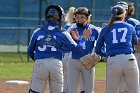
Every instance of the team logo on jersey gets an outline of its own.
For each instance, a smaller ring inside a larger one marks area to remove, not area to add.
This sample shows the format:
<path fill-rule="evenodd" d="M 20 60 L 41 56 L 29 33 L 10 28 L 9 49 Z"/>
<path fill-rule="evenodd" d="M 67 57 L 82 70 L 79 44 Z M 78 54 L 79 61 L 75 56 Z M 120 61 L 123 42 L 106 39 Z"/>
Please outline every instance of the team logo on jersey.
<path fill-rule="evenodd" d="M 91 36 L 87 38 L 86 41 L 95 41 L 95 36 Z M 80 35 L 80 40 L 83 36 Z"/>
<path fill-rule="evenodd" d="M 88 41 L 95 41 L 95 36 L 91 36 L 86 39 Z"/>
<path fill-rule="evenodd" d="M 46 36 L 46 41 L 48 42 L 53 38 L 49 35 Z"/>
<path fill-rule="evenodd" d="M 56 39 L 56 36 L 53 36 L 54 39 Z"/>

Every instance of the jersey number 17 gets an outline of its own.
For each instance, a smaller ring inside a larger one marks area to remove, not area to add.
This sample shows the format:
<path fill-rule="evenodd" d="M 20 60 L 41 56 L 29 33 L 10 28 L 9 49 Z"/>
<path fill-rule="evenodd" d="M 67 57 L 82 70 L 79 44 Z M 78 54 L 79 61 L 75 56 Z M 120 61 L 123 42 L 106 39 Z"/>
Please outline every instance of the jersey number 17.
<path fill-rule="evenodd" d="M 123 33 L 122 36 L 119 41 L 122 42 L 126 42 L 126 35 L 128 31 L 128 29 L 126 28 L 117 28 L 119 29 L 114 29 L 111 31 L 113 34 L 113 38 L 112 42 L 114 43 L 118 43 L 117 32 L 122 32 Z"/>

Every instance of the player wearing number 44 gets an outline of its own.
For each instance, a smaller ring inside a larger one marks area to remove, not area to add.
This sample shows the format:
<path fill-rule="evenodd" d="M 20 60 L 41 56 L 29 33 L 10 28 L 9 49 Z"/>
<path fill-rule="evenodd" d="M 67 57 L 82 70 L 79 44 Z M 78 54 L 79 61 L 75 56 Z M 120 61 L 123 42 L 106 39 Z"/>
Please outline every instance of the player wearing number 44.
<path fill-rule="evenodd" d="M 120 6 L 114 6 L 111 11 L 112 15 L 111 19 L 110 24 L 105 26 L 102 30 L 99 36 L 95 49 L 96 53 L 102 56 L 108 56 L 107 63 L 107 70 L 106 85 L 107 93 L 118 93 L 118 91 L 121 79 L 122 79 L 122 75 L 125 77 L 126 85 L 127 83 L 128 93 L 139 93 L 139 77 L 138 66 L 136 58 L 134 54 L 133 45 L 138 43 L 138 38 L 136 34 L 136 32 L 133 26 L 123 21 L 125 18 L 126 12 L 124 8 Z M 101 50 L 104 45 L 104 42 L 106 45 L 106 51 L 101 51 Z"/>

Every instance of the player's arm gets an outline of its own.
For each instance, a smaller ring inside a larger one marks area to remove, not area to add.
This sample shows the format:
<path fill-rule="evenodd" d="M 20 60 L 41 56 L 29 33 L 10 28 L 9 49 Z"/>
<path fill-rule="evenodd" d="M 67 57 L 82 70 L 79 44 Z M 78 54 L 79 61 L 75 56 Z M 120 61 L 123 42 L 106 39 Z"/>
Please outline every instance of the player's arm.
<path fill-rule="evenodd" d="M 30 57 L 34 60 L 34 54 L 36 43 L 36 34 L 35 34 L 38 29 L 37 30 L 36 29 L 32 35 L 29 45 L 27 49 L 27 52 Z"/>
<path fill-rule="evenodd" d="M 63 44 L 63 48 L 62 46 L 63 51 L 69 51 L 69 52 L 75 49 L 75 50 L 78 49 L 78 50 L 82 49 L 82 47 L 84 44 L 85 40 L 83 39 L 80 40 L 82 41 L 78 43 L 78 44 L 74 41 L 69 33 L 65 31 L 64 33 L 63 31 L 63 36 L 56 37 L 58 38 L 55 40 L 60 40 Z"/>
<path fill-rule="evenodd" d="M 102 30 L 99 36 L 96 44 L 95 51 L 98 55 L 103 56 L 107 57 L 105 56 L 107 56 L 106 53 L 105 49 L 104 48 L 105 44 L 104 46 L 104 36 L 105 32 L 104 34 Z"/>
<path fill-rule="evenodd" d="M 64 35 L 62 36 L 58 36 L 60 37 L 56 39 L 59 40 L 62 42 L 63 42 L 63 47 L 62 47 L 64 51 L 75 51 L 76 50 L 81 51 L 86 48 L 85 47 L 86 38 L 90 36 L 88 35 L 91 34 L 85 31 L 85 35 L 84 33 L 83 38 L 82 37 L 78 43 L 77 43 L 72 39 L 71 35 L 67 32 L 63 32 Z"/>
<path fill-rule="evenodd" d="M 132 26 L 131 30 L 132 28 L 132 41 L 135 46 L 138 42 L 138 38 L 136 32 L 136 31 Z"/>
<path fill-rule="evenodd" d="M 135 28 L 137 36 L 140 38 L 140 22 L 139 25 L 136 25 Z"/>
<path fill-rule="evenodd" d="M 94 30 L 96 35 L 95 40 L 97 40 L 101 31 L 101 28 L 97 27 L 99 28 L 95 27 L 97 28 L 93 29 L 93 32 Z"/>

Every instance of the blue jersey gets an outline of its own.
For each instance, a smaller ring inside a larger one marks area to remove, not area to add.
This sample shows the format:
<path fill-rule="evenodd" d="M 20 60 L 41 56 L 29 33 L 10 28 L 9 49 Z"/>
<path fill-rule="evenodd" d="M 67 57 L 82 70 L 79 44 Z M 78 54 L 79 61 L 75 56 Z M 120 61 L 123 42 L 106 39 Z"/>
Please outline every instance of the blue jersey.
<path fill-rule="evenodd" d="M 60 27 L 57 25 L 51 22 L 49 22 L 45 24 L 41 24 L 43 25 L 42 27 L 35 30 L 33 34 L 28 48 L 28 52 L 29 56 L 35 60 L 38 59 L 49 58 L 53 57 L 57 59 L 62 60 L 63 51 L 72 51 L 74 49 L 78 49 L 76 50 L 82 51 L 81 49 L 83 48 L 85 41 L 86 40 L 82 38 L 78 44 L 74 41 L 69 33 L 65 31 L 63 32 L 60 31 Z"/>
<path fill-rule="evenodd" d="M 72 25 L 76 23 L 71 23 L 73 24 L 65 24 L 63 27 L 63 29 L 67 31 L 69 33 L 70 33 L 67 29 Z M 65 53 L 70 53 L 70 51 L 63 51 L 65 55 Z M 63 54 L 63 56 L 64 56 L 64 55 Z"/>
<path fill-rule="evenodd" d="M 66 24 L 62 27 L 66 30 L 71 26 L 67 24 Z"/>
<path fill-rule="evenodd" d="M 139 21 L 135 19 L 130 17 L 126 17 L 125 21 L 130 24 L 135 28 L 137 36 L 140 38 L 140 22 Z"/>
<path fill-rule="evenodd" d="M 135 52 L 133 51 L 133 44 L 134 44 L 137 44 L 138 40 L 136 33 L 136 32 L 133 26 L 125 22 L 120 21 L 116 21 L 113 25 L 108 31 L 108 27 L 109 27 L 108 25 L 103 28 L 99 36 L 96 46 L 95 50 L 97 54 L 101 55 L 102 56 L 107 56 L 119 54 L 131 53 Z M 102 51 L 102 46 L 103 48 L 104 44 L 106 44 L 106 51 Z M 132 41 L 133 43 L 132 45 Z"/>
<path fill-rule="evenodd" d="M 82 51 L 76 50 L 72 51 L 72 58 L 74 59 L 78 59 L 86 55 L 87 54 L 92 53 L 94 46 L 94 44 L 98 37 L 99 33 L 100 32 L 98 28 L 88 23 L 84 26 L 82 27 L 77 27 L 76 23 L 74 23 L 70 26 L 72 27 L 69 27 L 67 31 L 70 32 L 72 28 L 73 29 L 76 31 L 78 31 L 79 35 L 79 39 L 75 42 L 78 43 L 80 42 L 78 41 L 82 38 L 83 32 L 84 30 L 90 28 L 92 31 L 92 33 L 89 38 L 87 38 L 85 43 L 84 50 Z"/>

